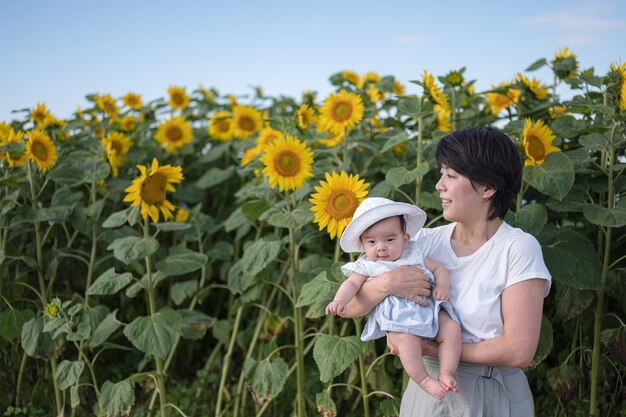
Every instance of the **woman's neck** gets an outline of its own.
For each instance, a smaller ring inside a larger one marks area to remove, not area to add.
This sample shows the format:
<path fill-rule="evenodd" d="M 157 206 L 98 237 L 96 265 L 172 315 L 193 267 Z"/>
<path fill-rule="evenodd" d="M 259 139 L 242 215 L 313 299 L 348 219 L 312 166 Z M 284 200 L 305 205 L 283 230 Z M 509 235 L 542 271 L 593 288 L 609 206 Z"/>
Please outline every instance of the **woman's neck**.
<path fill-rule="evenodd" d="M 493 220 L 488 220 L 471 224 L 463 223 L 457 223 L 452 233 L 451 240 L 452 247 L 457 256 L 468 256 L 472 254 L 491 238 L 498 230 L 502 223 L 501 219 L 498 218 Z"/>

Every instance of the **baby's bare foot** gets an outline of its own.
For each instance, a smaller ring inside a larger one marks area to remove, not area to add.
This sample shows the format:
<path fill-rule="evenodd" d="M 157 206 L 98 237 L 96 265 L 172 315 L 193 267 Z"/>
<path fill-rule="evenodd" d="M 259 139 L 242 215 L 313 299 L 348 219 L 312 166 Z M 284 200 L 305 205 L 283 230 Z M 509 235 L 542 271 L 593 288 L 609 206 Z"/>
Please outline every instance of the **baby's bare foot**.
<path fill-rule="evenodd" d="M 439 400 L 442 400 L 445 396 L 448 389 L 442 382 L 436 380 L 429 376 L 427 376 L 421 381 L 417 384 L 425 391 L 433 396 Z"/>
<path fill-rule="evenodd" d="M 448 373 L 440 373 L 439 376 L 439 380 L 446 388 L 446 389 L 456 393 L 460 392 L 457 382 L 454 378 L 452 374 Z"/>

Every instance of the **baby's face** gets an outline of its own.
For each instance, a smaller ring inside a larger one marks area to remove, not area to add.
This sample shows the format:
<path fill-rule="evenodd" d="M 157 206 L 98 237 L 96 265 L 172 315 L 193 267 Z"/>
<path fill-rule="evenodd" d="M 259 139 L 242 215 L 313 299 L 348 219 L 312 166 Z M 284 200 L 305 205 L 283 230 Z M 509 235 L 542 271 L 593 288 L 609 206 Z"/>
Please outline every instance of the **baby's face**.
<path fill-rule="evenodd" d="M 361 236 L 361 241 L 368 259 L 372 261 L 394 261 L 399 259 L 405 246 L 410 237 L 402 230 L 401 222 L 398 216 L 394 216 L 382 220 L 376 223 L 369 228 L 365 230 Z"/>

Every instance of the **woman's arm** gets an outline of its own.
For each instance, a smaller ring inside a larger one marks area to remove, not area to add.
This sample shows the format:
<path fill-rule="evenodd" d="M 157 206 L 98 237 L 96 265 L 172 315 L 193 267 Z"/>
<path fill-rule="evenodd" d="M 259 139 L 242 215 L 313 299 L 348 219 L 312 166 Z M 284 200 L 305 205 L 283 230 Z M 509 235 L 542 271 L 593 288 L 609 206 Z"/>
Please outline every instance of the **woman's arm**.
<path fill-rule="evenodd" d="M 536 351 L 539 339 L 541 326 L 545 279 L 530 279 L 512 285 L 504 290 L 501 297 L 501 308 L 503 320 L 503 335 L 472 344 L 464 344 L 462 349 L 461 360 L 468 362 L 500 366 L 525 367 L 530 365 Z"/>
<path fill-rule="evenodd" d="M 427 276 L 422 271 L 417 268 L 411 267 L 399 267 L 401 268 L 381 274 L 365 282 L 357 294 L 348 304 L 344 317 L 358 317 L 367 313 L 388 295 L 394 295 L 412 300 L 427 307 L 428 303 L 418 297 L 421 295 L 430 296 L 430 284 Z"/>

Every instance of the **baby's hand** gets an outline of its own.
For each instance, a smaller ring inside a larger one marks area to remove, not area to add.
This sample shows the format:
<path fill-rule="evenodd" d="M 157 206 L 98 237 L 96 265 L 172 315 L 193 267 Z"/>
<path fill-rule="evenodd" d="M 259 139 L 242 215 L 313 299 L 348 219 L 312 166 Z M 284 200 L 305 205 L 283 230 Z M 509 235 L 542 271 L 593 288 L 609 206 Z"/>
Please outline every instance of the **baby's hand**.
<path fill-rule="evenodd" d="M 326 314 L 330 314 L 342 316 L 345 314 L 346 310 L 345 304 L 343 302 L 334 300 L 327 305 L 326 310 Z"/>
<path fill-rule="evenodd" d="M 444 301 L 450 301 L 450 297 L 449 290 L 436 286 L 433 291 L 433 297 L 435 300 Z"/>

